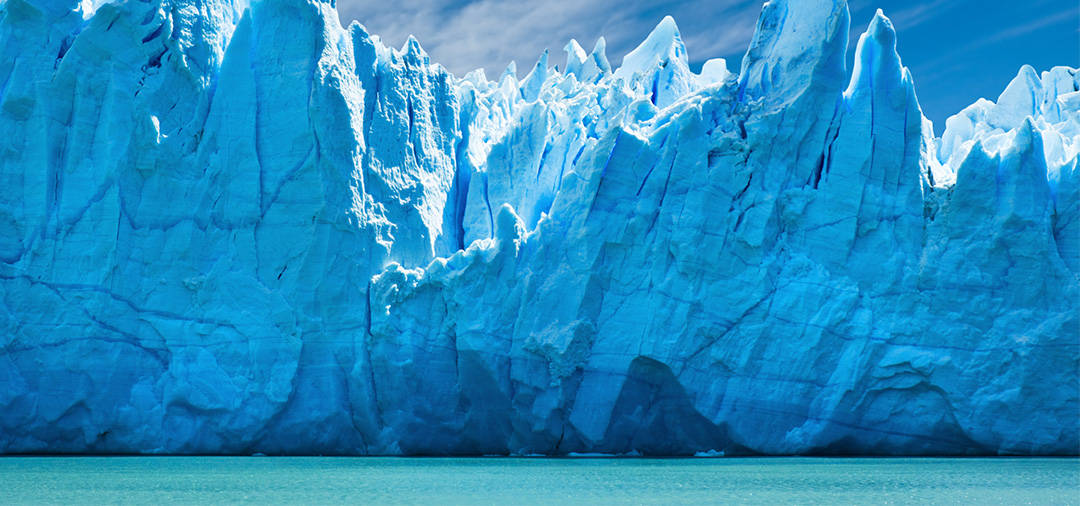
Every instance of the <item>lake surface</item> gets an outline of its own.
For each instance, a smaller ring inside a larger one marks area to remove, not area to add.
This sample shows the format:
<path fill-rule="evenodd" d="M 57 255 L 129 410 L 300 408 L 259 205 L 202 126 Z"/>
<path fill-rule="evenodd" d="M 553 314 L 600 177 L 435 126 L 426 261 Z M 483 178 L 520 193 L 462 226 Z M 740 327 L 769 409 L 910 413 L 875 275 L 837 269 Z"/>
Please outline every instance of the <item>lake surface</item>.
<path fill-rule="evenodd" d="M 0 504 L 60 503 L 65 504 L 155 503 L 160 504 L 284 503 L 437 504 L 669 504 L 748 503 L 771 504 L 843 503 L 882 504 L 1080 504 L 1080 459 L 989 458 L 985 459 L 709 458 L 684 459 L 528 458 L 472 458 L 209 457 L 0 457 Z"/>

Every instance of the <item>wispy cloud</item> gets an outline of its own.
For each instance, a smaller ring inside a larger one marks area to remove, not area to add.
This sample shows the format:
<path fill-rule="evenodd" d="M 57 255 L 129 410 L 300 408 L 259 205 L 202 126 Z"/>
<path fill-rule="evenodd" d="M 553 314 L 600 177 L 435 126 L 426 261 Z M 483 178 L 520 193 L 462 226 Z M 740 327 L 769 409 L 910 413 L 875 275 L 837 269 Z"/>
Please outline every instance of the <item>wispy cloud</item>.
<path fill-rule="evenodd" d="M 946 10 L 951 6 L 957 4 L 956 0 L 933 0 L 919 3 L 915 3 L 886 13 L 897 27 L 905 30 L 914 28 L 926 22 L 940 17 L 947 14 Z"/>
<path fill-rule="evenodd" d="M 1041 29 L 1067 21 L 1073 21 L 1074 28 L 1078 28 L 1076 22 L 1080 20 L 1080 7 L 1074 6 L 1073 8 L 1064 10 L 1041 18 L 1000 31 L 986 38 L 974 40 L 970 45 L 965 47 L 966 50 L 973 50 L 981 47 L 999 42 L 1016 38 Z M 1071 43 L 1076 44 L 1077 40 L 1075 38 Z M 1068 45 L 1068 42 L 1062 42 Z"/>
<path fill-rule="evenodd" d="M 1065 23 L 1072 20 L 1074 28 L 1072 41 L 1063 41 L 1064 45 L 1072 44 L 1073 48 L 1077 47 L 1076 30 L 1076 22 L 1080 20 L 1080 7 L 1073 8 L 1055 12 L 990 34 L 972 39 L 965 44 L 948 48 L 935 56 L 920 62 L 920 67 L 927 69 L 922 74 L 922 78 L 926 81 L 932 81 L 947 75 L 954 69 L 950 62 L 965 63 L 969 66 L 977 65 L 981 58 L 973 57 L 989 46 L 1010 41 L 1052 26 Z M 1063 61 L 1059 63 L 1076 65 L 1075 61 Z"/>
<path fill-rule="evenodd" d="M 544 49 L 551 49 L 554 62 L 561 61 L 561 49 L 573 37 L 588 49 L 601 34 L 608 42 L 608 56 L 615 63 L 642 40 L 662 17 L 671 14 L 679 22 L 691 59 L 698 61 L 713 57 L 742 53 L 752 33 L 761 3 L 756 0 L 695 0 L 691 1 L 655 0 L 627 4 L 621 0 L 597 0 L 589 1 L 541 0 L 530 2 L 499 0 L 403 0 L 391 3 L 354 0 L 339 0 L 338 7 L 343 21 L 358 20 L 390 45 L 399 46 L 413 33 L 433 58 L 458 75 L 479 67 L 485 68 L 489 74 L 500 72 L 510 61 L 516 61 L 523 70 L 532 64 Z"/>
<path fill-rule="evenodd" d="M 551 64 L 562 63 L 562 47 L 573 37 L 589 50 L 599 35 L 606 37 L 609 59 L 617 66 L 622 56 L 635 47 L 665 15 L 672 15 L 678 23 L 692 63 L 715 57 L 740 58 L 752 35 L 763 0 L 534 0 L 337 0 L 342 22 L 359 21 L 388 44 L 399 48 L 410 34 L 414 34 L 433 58 L 458 76 L 477 68 L 485 68 L 490 78 L 498 75 L 510 61 L 516 61 L 521 72 L 527 72 L 545 48 L 551 50 Z M 876 8 L 882 8 L 896 25 L 904 63 L 912 69 L 926 113 L 939 122 L 979 96 L 995 96 L 1022 63 L 1031 63 L 1042 69 L 1058 64 L 1077 64 L 1077 31 L 1080 9 L 1075 1 L 1048 0 L 848 0 L 852 16 L 852 43 L 864 31 Z"/>

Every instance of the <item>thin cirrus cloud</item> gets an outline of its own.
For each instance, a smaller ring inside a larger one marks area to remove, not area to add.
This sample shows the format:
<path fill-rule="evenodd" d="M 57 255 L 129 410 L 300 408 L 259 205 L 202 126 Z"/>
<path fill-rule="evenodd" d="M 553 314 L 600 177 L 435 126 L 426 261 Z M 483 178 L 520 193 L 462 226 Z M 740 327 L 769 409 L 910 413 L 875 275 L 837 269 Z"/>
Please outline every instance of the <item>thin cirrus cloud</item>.
<path fill-rule="evenodd" d="M 558 54 L 570 39 L 575 39 L 588 50 L 601 35 L 605 37 L 609 56 L 616 64 L 624 54 L 637 45 L 664 15 L 672 15 L 678 22 L 692 58 L 703 60 L 708 58 L 742 53 L 752 33 L 761 4 L 755 1 L 654 1 L 636 2 L 631 6 L 620 0 L 518 2 L 501 0 L 457 1 L 435 0 L 405 0 L 390 6 L 367 1 L 339 0 L 338 7 L 343 20 L 358 20 L 390 45 L 400 47 L 411 33 L 415 35 L 434 60 L 442 64 L 455 74 L 461 75 L 476 68 L 484 68 L 489 75 L 500 72 L 513 60 L 520 66 L 531 66 L 545 49 L 551 50 L 553 61 L 562 61 Z M 699 16 L 699 12 L 710 12 L 708 17 Z"/>
<path fill-rule="evenodd" d="M 562 48 L 572 38 L 589 50 L 599 36 L 606 38 L 608 58 L 616 65 L 627 52 L 635 47 L 666 14 L 676 19 L 694 69 L 708 58 L 725 57 L 735 72 L 752 34 L 763 2 L 756 0 L 647 0 L 628 3 L 620 0 L 536 0 L 528 3 L 515 0 L 400 0 L 396 2 L 373 2 L 369 0 L 337 0 L 342 21 L 358 20 L 390 46 L 400 47 L 410 34 L 415 35 L 431 56 L 458 76 L 480 67 L 491 77 L 497 76 L 513 60 L 521 70 L 529 69 L 545 49 L 551 50 L 551 63 L 562 63 Z M 1077 65 L 1080 59 L 1077 28 L 1080 24 L 1080 7 L 1061 8 L 1059 0 L 924 0 L 849 0 L 852 17 L 852 46 L 879 7 L 883 9 L 897 28 L 900 55 L 912 72 L 925 114 L 940 125 L 945 118 L 980 97 L 995 98 L 1023 63 L 1042 71 L 1054 65 Z"/>

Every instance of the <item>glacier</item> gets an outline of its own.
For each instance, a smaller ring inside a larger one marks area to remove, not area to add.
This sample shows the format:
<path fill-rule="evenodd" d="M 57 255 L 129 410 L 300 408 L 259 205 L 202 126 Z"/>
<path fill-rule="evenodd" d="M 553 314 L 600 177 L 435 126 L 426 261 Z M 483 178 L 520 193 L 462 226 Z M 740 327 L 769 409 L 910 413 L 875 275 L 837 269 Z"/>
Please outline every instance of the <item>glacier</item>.
<path fill-rule="evenodd" d="M 601 38 L 590 52 L 571 40 L 562 70 L 544 53 L 521 79 L 514 64 L 493 81 L 480 70 L 458 78 L 430 60 L 416 39 L 392 49 L 358 23 L 342 27 L 332 0 L 6 0 L 0 4 L 0 368 L 0 453 L 672 455 L 717 454 L 1077 454 L 1080 450 L 1080 73 L 1074 68 L 1022 69 L 996 101 L 980 100 L 949 119 L 940 138 L 921 111 L 911 76 L 898 56 L 893 23 L 879 11 L 847 61 L 850 17 L 844 0 L 768 0 L 739 70 L 716 58 L 693 73 L 675 21 L 666 17 L 637 49 L 612 66 Z"/>

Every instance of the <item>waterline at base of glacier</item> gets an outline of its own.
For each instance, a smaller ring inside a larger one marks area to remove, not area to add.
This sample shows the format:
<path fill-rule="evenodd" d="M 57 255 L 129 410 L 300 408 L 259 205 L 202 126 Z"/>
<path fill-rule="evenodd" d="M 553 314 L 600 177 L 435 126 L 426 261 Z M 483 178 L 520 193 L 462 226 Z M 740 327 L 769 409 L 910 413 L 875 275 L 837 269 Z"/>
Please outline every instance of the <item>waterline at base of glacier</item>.
<path fill-rule="evenodd" d="M 924 504 L 952 503 L 1061 504 L 1075 501 L 1080 465 L 1077 459 L 876 459 L 764 458 L 714 459 L 502 459 L 166 457 L 60 457 L 0 457 L 0 502 L 15 504 L 43 503 L 82 504 L 166 502 L 177 503 L 337 503 L 356 500 L 380 504 L 506 504 L 694 504 L 724 502 L 771 504 L 856 504 L 879 503 Z"/>

